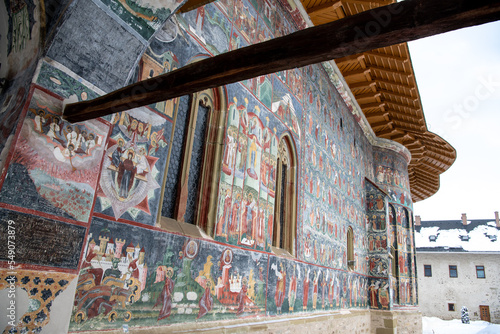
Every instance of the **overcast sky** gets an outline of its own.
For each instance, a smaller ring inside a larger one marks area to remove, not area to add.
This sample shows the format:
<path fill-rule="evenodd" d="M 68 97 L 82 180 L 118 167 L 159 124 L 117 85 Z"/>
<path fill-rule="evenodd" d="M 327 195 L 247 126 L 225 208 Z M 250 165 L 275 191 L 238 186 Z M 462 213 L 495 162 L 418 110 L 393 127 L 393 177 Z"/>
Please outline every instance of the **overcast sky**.
<path fill-rule="evenodd" d="M 440 178 L 440 189 L 436 194 L 425 200 L 414 204 L 414 215 L 420 215 L 422 220 L 449 220 L 460 219 L 462 213 L 467 213 L 468 219 L 494 219 L 494 211 L 500 211 L 500 21 L 488 24 L 459 30 L 423 39 L 409 43 L 410 52 L 428 128 L 449 142 L 457 150 L 457 160 Z"/>

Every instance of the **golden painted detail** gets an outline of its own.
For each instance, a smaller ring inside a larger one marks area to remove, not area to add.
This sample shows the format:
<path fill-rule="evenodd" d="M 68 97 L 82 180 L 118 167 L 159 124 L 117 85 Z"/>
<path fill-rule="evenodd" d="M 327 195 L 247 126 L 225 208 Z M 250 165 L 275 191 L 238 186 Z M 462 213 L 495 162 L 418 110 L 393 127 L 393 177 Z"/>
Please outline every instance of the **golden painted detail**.
<path fill-rule="evenodd" d="M 50 320 L 50 308 L 53 307 L 53 303 L 57 296 L 68 287 L 71 281 L 77 277 L 77 275 L 64 273 L 35 271 L 29 270 L 21 270 L 17 269 L 14 274 L 5 269 L 0 269 L 0 290 L 8 289 L 8 296 L 12 295 L 15 301 L 15 294 L 21 293 L 14 288 L 20 288 L 27 292 L 30 303 L 28 311 L 24 315 L 15 314 L 20 320 L 12 329 L 19 333 L 29 332 L 30 333 L 38 333 Z M 21 310 L 21 305 L 16 305 L 16 310 Z"/>

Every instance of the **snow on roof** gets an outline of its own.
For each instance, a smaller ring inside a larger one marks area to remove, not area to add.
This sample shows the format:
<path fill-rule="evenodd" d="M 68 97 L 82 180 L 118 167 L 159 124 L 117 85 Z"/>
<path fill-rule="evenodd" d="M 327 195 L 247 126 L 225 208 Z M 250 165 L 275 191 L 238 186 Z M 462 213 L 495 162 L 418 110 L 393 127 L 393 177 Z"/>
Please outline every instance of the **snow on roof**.
<path fill-rule="evenodd" d="M 471 221 L 466 227 L 460 222 L 449 221 L 445 222 L 424 222 L 416 229 L 415 236 L 415 240 L 417 251 L 437 251 L 482 252 L 500 252 L 499 230 L 496 226 L 495 222 L 477 221 Z"/>

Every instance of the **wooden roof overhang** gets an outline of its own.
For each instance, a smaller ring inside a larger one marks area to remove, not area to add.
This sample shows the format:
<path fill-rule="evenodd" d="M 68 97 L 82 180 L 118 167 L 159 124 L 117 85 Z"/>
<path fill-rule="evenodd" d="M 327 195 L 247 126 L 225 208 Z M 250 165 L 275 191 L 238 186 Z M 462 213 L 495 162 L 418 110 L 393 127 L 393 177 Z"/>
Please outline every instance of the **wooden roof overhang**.
<path fill-rule="evenodd" d="M 412 156 L 409 166 L 409 176 L 412 198 L 415 203 L 431 196 L 439 190 L 439 175 L 448 169 L 456 159 L 456 151 L 451 145 L 437 135 L 428 131 L 422 107 L 408 48 L 407 42 L 394 45 L 352 55 L 334 60 L 337 65 L 374 132 L 379 137 L 389 139 L 397 142 L 408 148 Z M 396 2 L 384 0 L 300 0 L 315 26 L 341 19 L 374 8 L 387 5 Z M 378 22 L 374 17 L 374 24 L 370 28 L 376 31 L 376 24 L 383 24 L 385 18 L 380 18 Z"/>

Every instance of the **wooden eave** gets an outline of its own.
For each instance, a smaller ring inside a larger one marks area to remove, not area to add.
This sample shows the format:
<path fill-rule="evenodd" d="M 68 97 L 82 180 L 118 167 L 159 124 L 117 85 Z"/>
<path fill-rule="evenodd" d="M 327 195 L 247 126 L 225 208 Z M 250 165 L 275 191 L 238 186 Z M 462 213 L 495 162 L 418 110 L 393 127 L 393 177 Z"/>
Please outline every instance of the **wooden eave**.
<path fill-rule="evenodd" d="M 448 169 L 456 159 L 456 151 L 451 145 L 438 136 L 428 131 L 415 78 L 407 43 L 402 43 L 352 55 L 335 60 L 348 85 L 376 135 L 380 137 L 396 141 L 408 148 L 412 155 L 412 159 L 409 165 L 409 176 L 412 199 L 416 202 L 432 196 L 439 188 L 439 175 Z M 393 3 L 396 1 L 372 0 L 300 0 L 314 24 L 318 25 L 330 22 L 354 15 L 367 10 Z"/>

